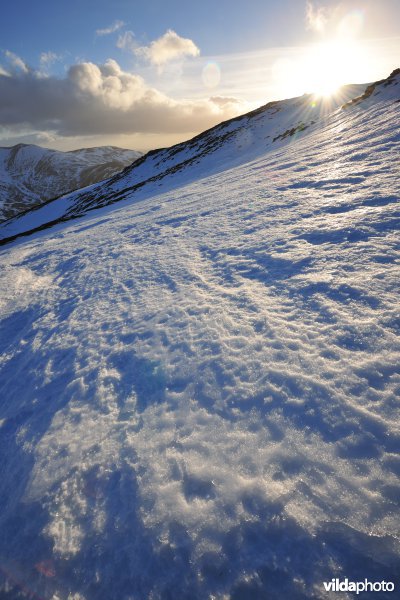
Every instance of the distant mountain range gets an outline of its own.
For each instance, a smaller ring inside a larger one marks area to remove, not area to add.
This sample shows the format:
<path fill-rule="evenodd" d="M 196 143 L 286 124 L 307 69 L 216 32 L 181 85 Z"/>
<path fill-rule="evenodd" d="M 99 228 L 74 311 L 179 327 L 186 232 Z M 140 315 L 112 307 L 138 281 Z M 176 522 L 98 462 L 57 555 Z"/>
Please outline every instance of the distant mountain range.
<path fill-rule="evenodd" d="M 47 149 L 35 145 L 19 144 L 14 146 L 0 148 L 0 222 L 8 219 L 27 210 L 73 190 L 87 186 L 114 175 L 142 155 L 140 152 L 111 146 L 92 148 L 87 148 L 66 152 Z"/>

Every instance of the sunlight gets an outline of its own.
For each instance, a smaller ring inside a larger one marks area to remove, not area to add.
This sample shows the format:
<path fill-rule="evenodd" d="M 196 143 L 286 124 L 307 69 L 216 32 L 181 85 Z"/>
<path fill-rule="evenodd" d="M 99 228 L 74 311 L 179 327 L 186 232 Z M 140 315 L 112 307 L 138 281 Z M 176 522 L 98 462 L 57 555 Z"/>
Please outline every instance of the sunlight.
<path fill-rule="evenodd" d="M 284 98 L 299 96 L 305 93 L 325 97 L 330 97 L 342 86 L 347 84 L 366 83 L 371 80 L 370 69 L 375 60 L 368 45 L 361 41 L 340 36 L 330 40 L 311 45 L 299 50 L 296 58 L 290 55 L 277 59 L 272 66 L 271 73 L 279 97 Z"/>
<path fill-rule="evenodd" d="M 332 95 L 340 86 L 354 82 L 367 62 L 367 57 L 360 44 L 357 40 L 363 26 L 364 18 L 364 12 L 360 10 L 353 10 L 345 14 L 337 26 L 335 38 L 316 45 L 310 48 L 299 71 L 303 71 L 305 81 L 308 91 L 324 97 Z"/>
<path fill-rule="evenodd" d="M 324 97 L 332 95 L 342 84 L 350 83 L 359 63 L 359 50 L 354 43 L 341 41 L 333 41 L 335 42 L 322 43 L 312 47 L 306 56 L 300 70 L 303 78 L 304 90 Z"/>

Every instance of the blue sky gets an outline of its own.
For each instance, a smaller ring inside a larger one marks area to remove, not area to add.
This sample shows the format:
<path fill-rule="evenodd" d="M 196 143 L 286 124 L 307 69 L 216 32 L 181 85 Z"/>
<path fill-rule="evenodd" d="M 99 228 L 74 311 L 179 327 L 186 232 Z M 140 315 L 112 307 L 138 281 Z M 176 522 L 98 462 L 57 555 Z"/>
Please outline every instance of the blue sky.
<path fill-rule="evenodd" d="M 196 41 L 206 54 L 219 54 L 257 49 L 267 46 L 298 44 L 306 39 L 305 32 L 297 26 L 304 20 L 304 1 L 283 0 L 279 3 L 262 0 L 257 0 L 239 4 L 228 0 L 192 2 L 152 0 L 148 1 L 71 0 L 67 3 L 62 0 L 58 2 L 41 0 L 34 2 L 17 0 L 8 4 L 6 14 L 2 13 L 1 34 L 2 45 L 15 51 L 35 62 L 46 47 L 56 53 L 70 52 L 74 55 L 103 61 L 115 48 L 112 37 L 104 36 L 101 43 L 96 39 L 95 31 L 109 26 L 117 20 L 123 21 L 128 29 L 133 30 L 141 42 L 148 42 L 159 37 L 169 28 Z"/>
<path fill-rule="evenodd" d="M 385 76 L 400 64 L 400 2 L 396 0 L 325 1 L 295 0 L 254 0 L 238 3 L 226 0 L 193 2 L 150 0 L 76 0 L 38 1 L 15 0 L 2 7 L 0 30 L 0 145 L 8 145 L 23 141 L 65 149 L 109 143 L 142 149 L 169 144 L 188 137 L 224 119 L 272 100 L 318 90 L 318 86 L 325 90 L 342 83 L 371 81 Z"/>

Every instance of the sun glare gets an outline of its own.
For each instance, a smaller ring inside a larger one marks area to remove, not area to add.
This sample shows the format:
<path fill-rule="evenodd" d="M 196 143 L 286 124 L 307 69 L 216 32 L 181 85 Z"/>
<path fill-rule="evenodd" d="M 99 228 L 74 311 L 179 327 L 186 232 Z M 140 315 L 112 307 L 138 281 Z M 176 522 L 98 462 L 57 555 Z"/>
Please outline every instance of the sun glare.
<path fill-rule="evenodd" d="M 353 44 L 343 42 L 343 41 L 334 42 L 319 44 L 313 47 L 305 58 L 303 69 L 305 91 L 314 93 L 321 96 L 329 96 L 335 92 L 340 86 L 351 82 L 352 75 L 357 52 Z"/>
<path fill-rule="evenodd" d="M 341 86 L 348 83 L 355 83 L 354 79 L 359 77 L 367 61 L 366 56 L 359 41 L 359 35 L 362 30 L 364 19 L 364 14 L 362 10 L 352 10 L 345 15 L 337 25 L 335 38 L 316 45 L 310 48 L 304 60 L 304 78 L 308 91 L 323 96 L 328 96 L 332 94 Z"/>
<path fill-rule="evenodd" d="M 341 37 L 332 40 L 305 47 L 296 58 L 276 61 L 273 68 L 272 73 L 282 97 L 290 97 L 309 93 L 325 97 L 331 96 L 343 85 L 354 83 L 364 83 L 369 81 L 369 67 L 373 59 L 367 46 L 358 40 Z"/>

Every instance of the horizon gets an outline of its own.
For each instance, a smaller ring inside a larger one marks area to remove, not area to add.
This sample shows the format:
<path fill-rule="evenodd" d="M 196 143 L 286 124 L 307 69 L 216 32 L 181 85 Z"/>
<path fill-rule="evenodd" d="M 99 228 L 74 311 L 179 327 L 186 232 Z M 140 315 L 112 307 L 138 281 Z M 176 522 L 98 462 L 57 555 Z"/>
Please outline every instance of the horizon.
<path fill-rule="evenodd" d="M 252 113 L 255 110 L 266 107 L 271 104 L 293 100 L 307 96 L 312 98 L 311 106 L 315 106 L 315 102 L 321 101 L 326 104 L 326 112 L 329 113 L 329 107 L 339 98 L 344 104 L 349 101 L 349 98 L 355 98 L 362 93 L 365 88 L 372 84 L 376 83 L 380 80 L 357 83 L 352 83 L 344 84 L 328 96 L 325 97 L 311 92 L 289 98 L 275 99 L 269 100 L 265 103 L 249 110 L 219 122 L 204 130 L 194 133 L 188 137 L 173 143 L 168 146 L 153 147 L 143 150 L 138 149 L 144 155 L 151 151 L 167 149 L 188 142 L 200 134 L 213 129 L 220 125 L 245 116 Z M 46 150 L 53 150 L 63 152 L 77 152 L 84 150 L 102 148 L 114 148 L 122 150 L 138 150 L 135 148 L 122 147 L 111 144 L 81 146 L 73 149 L 61 150 L 57 148 L 52 148 L 50 144 L 46 145 L 36 142 L 19 142 L 10 146 L 0 146 L 0 149 L 11 149 L 17 146 L 34 146 Z M 344 94 L 345 89 L 352 87 L 356 88 L 354 96 Z M 380 82 L 386 79 L 390 76 L 390 72 L 387 77 L 382 78 Z"/>
<path fill-rule="evenodd" d="M 370 0 L 337 2 L 283 1 L 279 6 L 255 0 L 249 5 L 230 10 L 226 0 L 214 7 L 208 0 L 188 11 L 179 0 L 166 7 L 157 0 L 152 0 L 136 15 L 130 2 L 123 0 L 115 2 L 87 0 L 82 7 L 77 1 L 52 6 L 48 0 L 35 7 L 23 0 L 7 7 L 0 26 L 2 40 L 0 62 L 0 147 L 9 147 L 21 143 L 65 151 L 102 146 L 114 146 L 145 152 L 183 142 L 225 120 L 246 113 L 267 103 L 312 93 L 328 96 L 343 85 L 366 84 L 387 77 L 398 65 L 400 38 L 396 24 L 400 19 L 400 6 L 394 0 L 384 0 L 377 6 Z"/>

